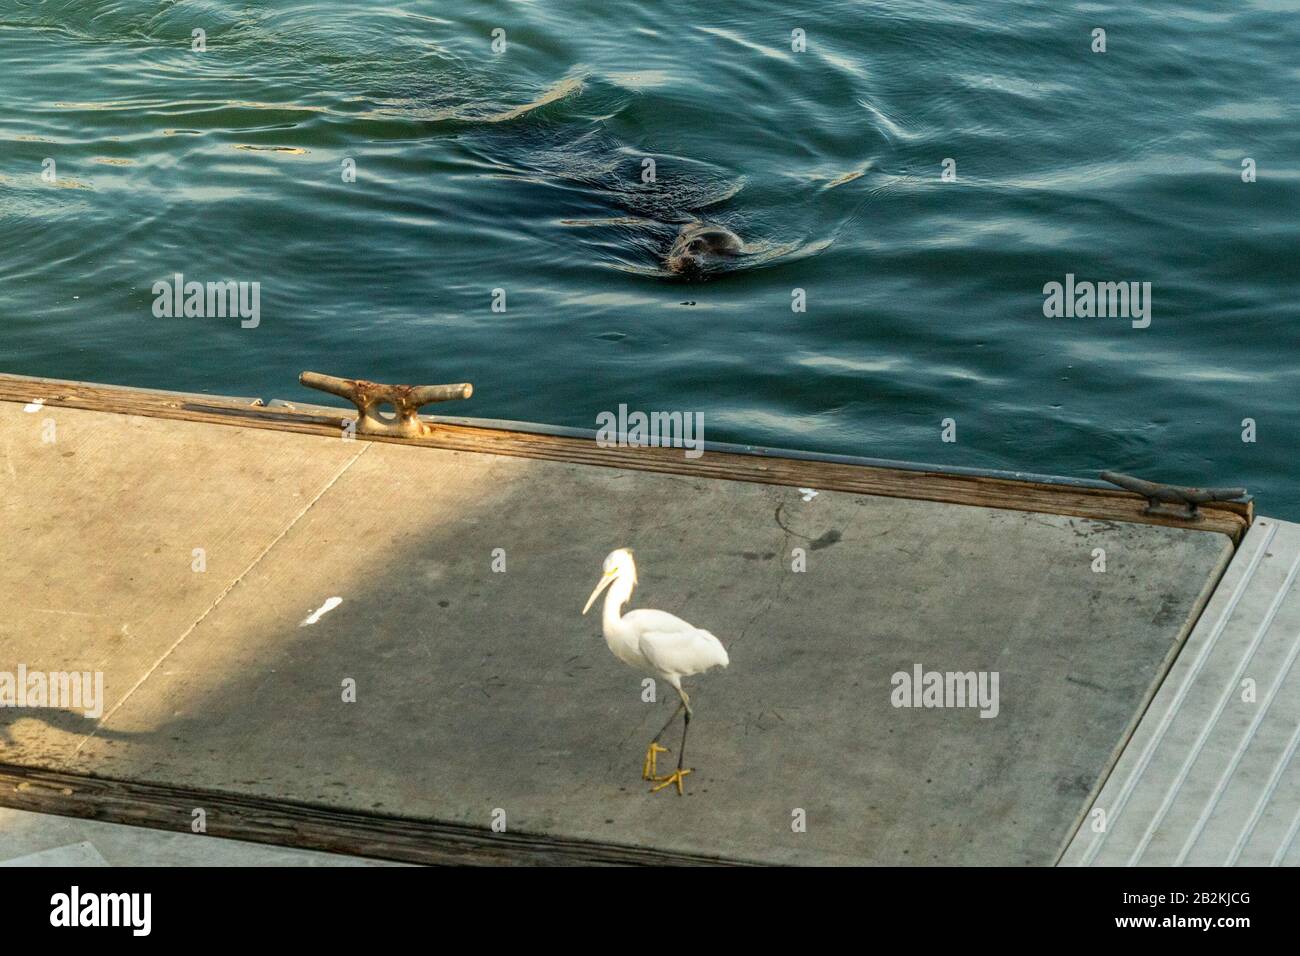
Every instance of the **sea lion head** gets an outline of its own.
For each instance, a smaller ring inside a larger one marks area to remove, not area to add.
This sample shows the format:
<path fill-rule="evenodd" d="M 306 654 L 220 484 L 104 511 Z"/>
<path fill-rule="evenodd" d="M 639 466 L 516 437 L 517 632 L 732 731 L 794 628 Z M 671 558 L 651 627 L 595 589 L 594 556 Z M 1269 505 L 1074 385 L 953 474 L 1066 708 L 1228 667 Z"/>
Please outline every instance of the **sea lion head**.
<path fill-rule="evenodd" d="M 720 225 L 696 221 L 682 226 L 669 251 L 665 261 L 666 268 L 673 273 L 686 276 L 697 276 L 716 268 L 720 259 L 732 258 L 740 254 L 744 245 L 735 233 Z"/>

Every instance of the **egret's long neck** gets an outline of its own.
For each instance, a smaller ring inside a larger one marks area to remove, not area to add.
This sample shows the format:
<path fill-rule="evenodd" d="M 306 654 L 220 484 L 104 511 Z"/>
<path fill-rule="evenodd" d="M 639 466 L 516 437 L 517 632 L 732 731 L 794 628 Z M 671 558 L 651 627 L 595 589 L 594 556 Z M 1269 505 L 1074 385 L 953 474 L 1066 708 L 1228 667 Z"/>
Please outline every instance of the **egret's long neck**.
<path fill-rule="evenodd" d="M 603 626 L 607 634 L 621 624 L 621 607 L 630 600 L 634 585 L 631 575 L 620 574 L 614 581 L 607 592 L 603 608 Z"/>

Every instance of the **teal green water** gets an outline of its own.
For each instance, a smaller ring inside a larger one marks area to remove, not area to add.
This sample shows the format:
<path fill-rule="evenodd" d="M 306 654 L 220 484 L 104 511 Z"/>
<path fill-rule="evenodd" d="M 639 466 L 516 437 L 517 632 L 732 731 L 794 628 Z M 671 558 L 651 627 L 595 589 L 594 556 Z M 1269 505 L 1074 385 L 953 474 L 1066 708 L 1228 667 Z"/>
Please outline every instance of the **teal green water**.
<path fill-rule="evenodd" d="M 499 0 L 387 3 L 244 0 L 1 0 L 0 10 L 0 371 L 184 390 L 308 399 L 295 377 L 304 369 L 399 382 L 474 381 L 475 398 L 437 411 L 593 428 L 602 409 L 702 412 L 708 440 L 1089 477 L 1105 467 L 1182 483 L 1247 484 L 1266 513 L 1300 519 L 1300 263 L 1300 0 L 1160 4 L 953 2 L 518 3 Z M 260 325 L 245 330 L 235 318 L 155 318 L 153 284 L 178 272 L 190 280 L 260 282 Z M 1137 330 L 1127 318 L 1045 318 L 1043 286 L 1069 274 L 1081 280 L 1151 282 L 1151 326 Z M 709 281 L 687 283 L 664 276 L 660 260 L 680 223 L 697 217 L 726 224 L 746 241 L 746 255 Z M 1106 29 L 1106 53 L 1091 50 L 1096 27 Z M 1243 419 L 1254 419 L 1258 440 L 1242 442 Z M 205 30 L 206 52 L 191 51 L 193 29 Z M 1242 182 L 1244 158 L 1255 161 L 1258 181 Z M 956 421 L 956 443 L 940 440 L 946 418 Z M 806 52 L 791 50 L 794 29 L 806 31 Z M 505 312 L 492 311 L 493 289 L 505 289 Z M 807 311 L 792 310 L 793 289 L 804 289 Z M 41 179 L 44 159 L 55 160 L 55 183 Z M 944 159 L 955 160 L 956 181 L 942 181 Z"/>

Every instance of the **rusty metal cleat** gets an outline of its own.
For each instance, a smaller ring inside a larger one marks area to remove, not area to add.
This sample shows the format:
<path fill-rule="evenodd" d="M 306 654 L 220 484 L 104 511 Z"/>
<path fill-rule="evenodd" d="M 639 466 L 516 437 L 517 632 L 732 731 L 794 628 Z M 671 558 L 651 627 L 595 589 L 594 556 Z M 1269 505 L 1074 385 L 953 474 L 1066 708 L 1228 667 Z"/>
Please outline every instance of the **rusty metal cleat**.
<path fill-rule="evenodd" d="M 1146 514 L 1161 515 L 1192 521 L 1200 520 L 1198 505 L 1242 499 L 1248 494 L 1246 488 L 1191 488 L 1153 482 L 1111 471 L 1104 471 L 1099 475 L 1103 480 L 1146 498 L 1148 503 L 1144 510 Z"/>
<path fill-rule="evenodd" d="M 390 385 L 359 379 L 345 379 L 305 370 L 298 379 L 302 385 L 339 396 L 352 402 L 358 410 L 356 430 L 359 434 L 407 438 L 416 438 L 431 433 L 433 426 L 419 419 L 419 408 L 430 403 L 470 398 L 474 387 L 469 383 L 434 385 Z M 379 410 L 384 403 L 391 403 L 395 413 L 393 418 L 384 417 Z"/>

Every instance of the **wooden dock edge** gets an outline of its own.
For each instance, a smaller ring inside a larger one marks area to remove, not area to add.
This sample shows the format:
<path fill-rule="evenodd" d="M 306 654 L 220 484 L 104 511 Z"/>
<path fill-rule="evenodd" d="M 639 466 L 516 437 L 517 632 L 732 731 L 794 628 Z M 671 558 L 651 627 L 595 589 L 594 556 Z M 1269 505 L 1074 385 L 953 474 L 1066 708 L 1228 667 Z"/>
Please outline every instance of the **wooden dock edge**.
<path fill-rule="evenodd" d="M 191 834 L 194 809 L 203 809 L 207 836 L 423 865 L 473 865 L 752 866 L 750 861 L 516 832 L 495 833 L 488 828 L 342 810 L 321 805 L 85 775 L 0 763 L 0 805 L 13 809 Z"/>
<path fill-rule="evenodd" d="M 977 475 L 914 470 L 708 450 L 699 458 L 687 459 L 679 448 L 600 447 L 593 441 L 567 436 L 438 422 L 429 435 L 413 438 L 355 434 L 355 439 L 663 473 L 700 478 L 741 481 L 1115 521 L 1144 523 L 1223 533 L 1237 545 L 1253 520 L 1253 500 L 1218 502 L 1202 505 L 1200 518 L 1193 522 L 1162 514 L 1146 514 L 1146 500 L 1125 490 Z M 353 410 L 263 404 L 261 400 L 190 394 L 0 374 L 0 401 L 60 407 L 339 437 L 356 416 Z"/>

